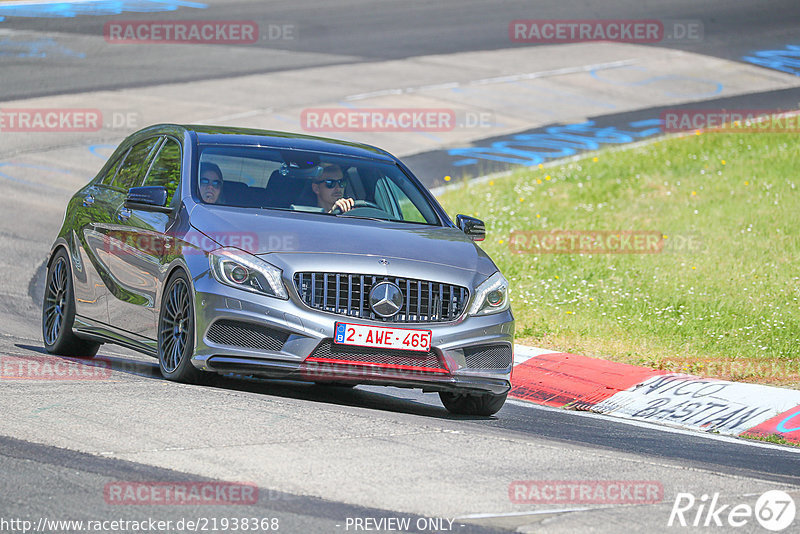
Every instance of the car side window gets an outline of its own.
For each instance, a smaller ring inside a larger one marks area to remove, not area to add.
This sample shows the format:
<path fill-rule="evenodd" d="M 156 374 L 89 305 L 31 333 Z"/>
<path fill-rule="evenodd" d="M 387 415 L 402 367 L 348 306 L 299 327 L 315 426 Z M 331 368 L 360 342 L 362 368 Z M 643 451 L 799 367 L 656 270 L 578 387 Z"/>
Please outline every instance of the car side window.
<path fill-rule="evenodd" d="M 388 188 L 395 199 L 400 212 L 400 218 L 405 221 L 425 223 L 426 219 L 412 201 L 398 185 L 391 180 L 387 180 Z"/>
<path fill-rule="evenodd" d="M 144 186 L 164 186 L 167 190 L 167 206 L 171 204 L 173 196 L 179 185 L 181 176 L 181 149 L 180 145 L 177 141 L 168 138 L 160 149 L 151 166 L 148 174 L 144 182 Z"/>
<path fill-rule="evenodd" d="M 120 167 L 114 180 L 113 187 L 126 191 L 132 187 L 140 185 L 146 170 L 146 165 L 150 160 L 151 153 L 161 137 L 154 137 L 138 143 L 131 148 Z"/>
<path fill-rule="evenodd" d="M 393 206 L 392 201 L 391 194 L 387 187 L 385 178 L 382 178 L 377 181 L 374 193 L 375 203 L 388 213 L 395 211 L 393 215 L 395 217 L 399 216 L 398 215 L 395 210 L 392 210 Z"/>
<path fill-rule="evenodd" d="M 114 179 L 117 173 L 120 164 L 128 153 L 130 149 L 124 152 L 123 152 L 121 156 L 116 159 L 106 172 L 101 181 L 102 185 L 110 185 Z"/>

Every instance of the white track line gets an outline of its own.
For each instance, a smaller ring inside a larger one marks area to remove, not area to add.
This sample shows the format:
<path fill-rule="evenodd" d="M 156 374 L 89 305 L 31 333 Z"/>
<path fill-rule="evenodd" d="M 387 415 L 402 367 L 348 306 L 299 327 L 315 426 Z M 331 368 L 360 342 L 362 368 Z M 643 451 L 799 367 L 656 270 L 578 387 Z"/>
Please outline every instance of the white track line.
<path fill-rule="evenodd" d="M 413 87 L 389 89 L 351 95 L 344 98 L 345 101 L 362 100 L 382 96 L 406 94 L 435 90 L 450 89 L 461 87 L 506 83 L 541 78 L 551 77 L 597 70 L 604 70 L 625 67 L 633 64 L 637 61 L 631 59 L 594 64 L 528 73 L 524 73 L 474 80 L 466 82 L 449 82 L 431 85 Z"/>
<path fill-rule="evenodd" d="M 499 513 L 479 513 L 459 516 L 454 519 L 479 519 L 490 518 L 511 517 L 533 515 L 539 515 L 561 513 L 595 510 L 609 507 L 602 507 L 592 508 L 585 507 L 581 508 L 569 508 L 531 511 Z"/>

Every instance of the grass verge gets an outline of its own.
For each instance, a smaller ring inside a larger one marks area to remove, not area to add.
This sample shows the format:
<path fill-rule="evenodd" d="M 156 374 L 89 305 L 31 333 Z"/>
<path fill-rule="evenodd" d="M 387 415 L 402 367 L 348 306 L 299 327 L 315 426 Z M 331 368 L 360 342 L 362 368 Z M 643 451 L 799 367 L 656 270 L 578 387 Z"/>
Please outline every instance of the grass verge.
<path fill-rule="evenodd" d="M 796 447 L 800 447 L 800 443 L 793 441 L 786 440 L 785 438 L 778 434 L 767 435 L 747 434 L 743 434 L 738 437 L 747 439 L 766 442 L 776 444 L 783 445 L 787 445 Z"/>
<path fill-rule="evenodd" d="M 482 245 L 510 281 L 519 343 L 697 375 L 800 387 L 800 198 L 800 173 L 797 136 L 790 134 L 752 134 L 705 133 L 663 140 L 627 150 L 609 151 L 555 167 L 526 169 L 483 183 L 466 182 L 443 192 L 439 199 L 450 214 L 463 213 L 479 217 L 487 223 L 487 238 Z M 533 239 L 516 233 L 554 230 L 636 232 L 659 236 L 659 253 L 541 253 L 544 233 Z"/>

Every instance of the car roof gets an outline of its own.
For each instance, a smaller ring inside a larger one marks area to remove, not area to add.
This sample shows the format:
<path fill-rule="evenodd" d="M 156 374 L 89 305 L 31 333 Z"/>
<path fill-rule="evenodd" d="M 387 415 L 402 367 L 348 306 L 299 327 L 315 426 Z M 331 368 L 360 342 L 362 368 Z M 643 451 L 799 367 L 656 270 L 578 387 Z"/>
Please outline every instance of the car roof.
<path fill-rule="evenodd" d="M 253 129 L 224 126 L 160 124 L 143 129 L 151 133 L 173 133 L 177 130 L 183 130 L 192 133 L 196 137 L 198 144 L 212 144 L 246 146 L 261 146 L 277 148 L 293 149 L 353 156 L 394 162 L 395 158 L 387 152 L 374 146 L 352 142 L 288 132 Z"/>

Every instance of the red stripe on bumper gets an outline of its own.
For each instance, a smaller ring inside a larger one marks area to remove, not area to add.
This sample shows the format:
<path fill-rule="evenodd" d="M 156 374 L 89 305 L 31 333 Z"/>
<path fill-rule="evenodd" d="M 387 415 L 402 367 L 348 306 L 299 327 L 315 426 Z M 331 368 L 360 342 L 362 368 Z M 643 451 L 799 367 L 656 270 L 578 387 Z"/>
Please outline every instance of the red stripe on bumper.
<path fill-rule="evenodd" d="M 391 369 L 396 369 L 420 371 L 448 374 L 448 371 L 444 369 L 418 366 L 398 365 L 369 362 L 360 362 L 347 360 L 307 357 L 305 362 L 340 364 L 356 366 L 367 366 Z"/>

